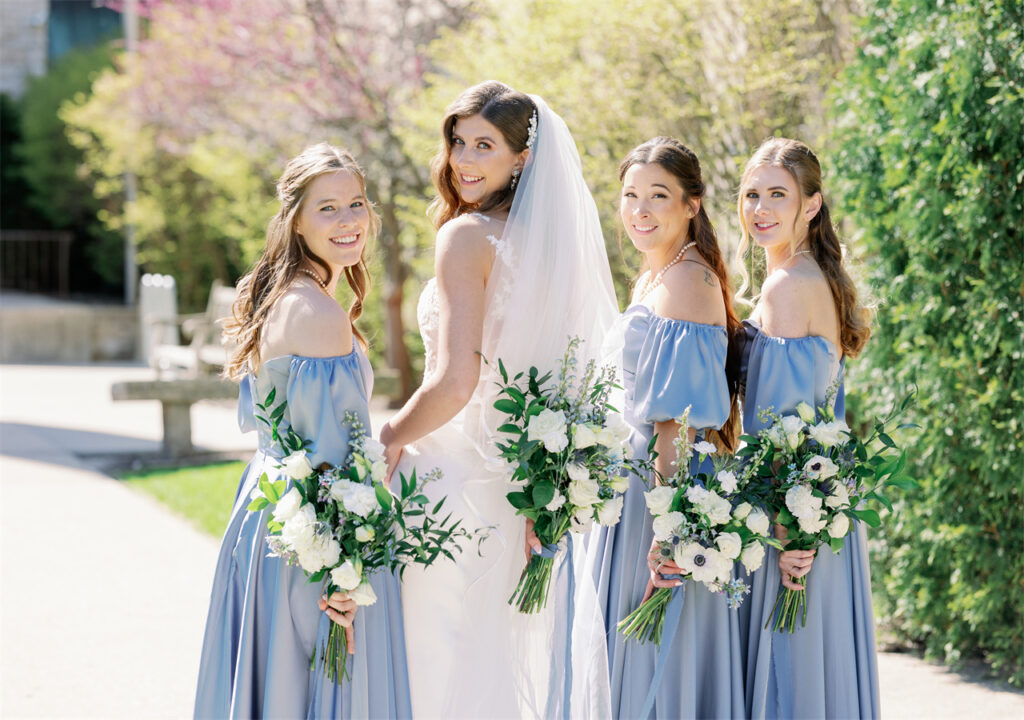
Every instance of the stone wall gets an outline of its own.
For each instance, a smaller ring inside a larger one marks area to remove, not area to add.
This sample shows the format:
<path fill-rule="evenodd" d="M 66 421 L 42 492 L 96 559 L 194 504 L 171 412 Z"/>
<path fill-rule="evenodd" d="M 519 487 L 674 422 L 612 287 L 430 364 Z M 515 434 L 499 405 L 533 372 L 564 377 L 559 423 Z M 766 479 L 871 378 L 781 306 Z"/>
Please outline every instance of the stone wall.
<path fill-rule="evenodd" d="M 134 359 L 136 353 L 139 326 L 135 309 L 117 305 L 95 304 L 64 302 L 44 297 L 10 292 L 0 293 L 0 362 L 15 363 L 53 362 L 68 363 Z"/>

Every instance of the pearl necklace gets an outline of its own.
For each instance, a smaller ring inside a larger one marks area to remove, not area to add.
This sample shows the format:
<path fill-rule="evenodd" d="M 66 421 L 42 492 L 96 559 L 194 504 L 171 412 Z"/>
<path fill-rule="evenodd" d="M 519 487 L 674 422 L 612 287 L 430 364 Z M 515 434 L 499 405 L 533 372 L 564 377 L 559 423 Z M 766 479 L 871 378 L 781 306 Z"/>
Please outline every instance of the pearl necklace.
<path fill-rule="evenodd" d="M 661 283 L 664 276 L 667 271 L 681 260 L 685 252 L 690 248 L 696 245 L 696 241 L 693 241 L 683 246 L 674 258 L 659 271 L 653 278 L 646 281 L 643 287 L 643 291 L 639 296 L 635 302 L 640 303 Z"/>
<path fill-rule="evenodd" d="M 310 277 L 321 287 L 324 292 L 327 292 L 327 283 L 321 280 L 319 276 L 314 272 L 304 267 L 299 269 L 299 271 L 304 273 Z"/>

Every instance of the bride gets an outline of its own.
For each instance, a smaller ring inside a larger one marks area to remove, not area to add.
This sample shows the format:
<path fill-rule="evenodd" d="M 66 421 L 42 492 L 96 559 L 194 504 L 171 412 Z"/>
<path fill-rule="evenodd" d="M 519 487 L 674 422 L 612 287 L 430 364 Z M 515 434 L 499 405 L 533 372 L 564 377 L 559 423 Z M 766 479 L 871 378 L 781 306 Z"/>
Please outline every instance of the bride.
<path fill-rule="evenodd" d="M 391 469 L 408 474 L 415 465 L 421 473 L 439 466 L 444 479 L 426 488 L 433 501 L 448 496 L 448 507 L 469 527 L 489 527 L 490 532 L 478 548 L 467 549 L 452 563 L 438 563 L 424 573 L 411 568 L 404 574 L 402 596 L 413 711 L 415 717 L 538 717 L 570 714 L 580 717 L 608 714 L 601 620 L 581 581 L 575 598 L 553 592 L 546 612 L 523 616 L 507 603 L 531 548 L 540 544 L 506 500 L 509 476 L 494 447 L 499 420 L 494 405 L 499 357 L 511 375 L 535 365 L 545 373 L 563 354 L 570 335 L 583 338 L 584 357 L 595 356 L 618 311 L 596 207 L 581 174 L 580 158 L 565 123 L 539 97 L 526 95 L 494 80 L 467 89 L 449 106 L 443 124 L 443 144 L 431 170 L 438 195 L 432 206 L 437 233 L 434 277 L 423 290 L 417 312 L 427 357 L 423 385 L 381 431 Z M 566 618 L 574 603 L 572 673 L 563 664 Z"/>

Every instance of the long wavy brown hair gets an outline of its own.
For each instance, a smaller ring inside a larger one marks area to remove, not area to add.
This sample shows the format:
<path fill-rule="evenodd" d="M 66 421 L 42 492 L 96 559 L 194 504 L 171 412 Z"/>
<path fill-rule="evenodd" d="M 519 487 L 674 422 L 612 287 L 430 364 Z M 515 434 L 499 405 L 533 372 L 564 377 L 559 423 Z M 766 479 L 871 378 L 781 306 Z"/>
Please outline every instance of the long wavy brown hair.
<path fill-rule="evenodd" d="M 223 375 L 237 381 L 248 373 L 257 373 L 261 366 L 260 346 L 265 323 L 272 308 L 295 281 L 302 269 L 318 266 L 330 279 L 332 272 L 328 263 L 311 251 L 304 238 L 296 231 L 296 222 L 311 183 L 320 176 L 343 171 L 353 173 L 366 195 L 365 174 L 350 153 L 326 142 L 309 147 L 287 164 L 277 184 L 277 196 L 281 206 L 267 227 L 265 249 L 249 273 L 240 280 L 232 317 L 226 323 L 224 333 L 232 347 Z M 364 349 L 368 346 L 365 338 L 354 324 L 361 314 L 370 283 L 370 279 L 365 260 L 366 248 L 379 232 L 381 224 L 379 216 L 367 199 L 370 221 L 367 243 L 357 263 L 343 270 L 354 297 L 348 312 L 355 337 Z"/>
<path fill-rule="evenodd" d="M 770 138 L 758 148 L 748 162 L 743 173 L 737 208 L 742 236 L 737 255 L 743 277 L 743 283 L 737 295 L 742 298 L 752 283 L 744 261 L 746 254 L 751 247 L 752 233 L 745 223 L 742 210 L 743 190 L 751 173 L 758 167 L 772 166 L 784 169 L 793 177 L 803 198 L 811 197 L 816 193 L 822 193 L 821 208 L 809 224 L 808 241 L 812 256 L 828 282 L 839 318 L 841 350 L 844 356 L 855 357 L 861 352 L 871 334 L 871 311 L 860 303 L 856 284 L 845 267 L 843 248 L 834 227 L 822 190 L 822 173 L 819 160 L 807 145 L 797 140 L 782 138 Z"/>
<path fill-rule="evenodd" d="M 695 153 L 676 139 L 660 136 L 646 141 L 632 150 L 621 163 L 619 169 L 620 183 L 630 167 L 637 164 L 656 163 L 676 178 L 684 192 L 684 203 L 693 198 L 703 199 L 706 189 L 702 179 L 701 166 Z M 738 348 L 736 341 L 741 322 L 733 307 L 731 287 L 728 270 L 718 243 L 717 235 L 701 201 L 698 212 L 689 222 L 686 241 L 696 241 L 695 248 L 719 279 L 726 316 L 726 328 L 729 341 L 729 358 L 727 365 L 738 361 Z M 737 392 L 734 388 L 734 383 L 730 382 L 730 415 L 722 429 L 708 431 L 708 439 L 729 452 L 735 451 L 739 432 L 740 414 Z"/>
<path fill-rule="evenodd" d="M 435 227 L 439 227 L 449 220 L 465 212 L 475 211 L 484 213 L 507 210 L 511 207 L 515 192 L 511 184 L 493 193 L 477 205 L 462 202 L 449 160 L 453 143 L 454 127 L 458 119 L 479 115 L 496 127 L 514 152 L 519 153 L 526 149 L 529 135 L 529 121 L 537 107 L 529 97 L 500 82 L 491 80 L 471 87 L 461 93 L 448 107 L 442 125 L 442 143 L 431 164 L 431 177 L 438 194 L 429 208 Z"/>

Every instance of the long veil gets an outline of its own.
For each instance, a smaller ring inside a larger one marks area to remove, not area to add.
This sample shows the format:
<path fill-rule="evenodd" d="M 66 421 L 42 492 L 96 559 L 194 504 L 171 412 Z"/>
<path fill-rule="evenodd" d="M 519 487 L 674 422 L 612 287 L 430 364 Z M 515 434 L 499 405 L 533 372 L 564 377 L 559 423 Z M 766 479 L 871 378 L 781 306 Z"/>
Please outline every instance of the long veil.
<path fill-rule="evenodd" d="M 580 574 L 572 598 L 553 588 L 547 611 L 527 617 L 505 604 L 523 567 L 523 518 L 508 519 L 513 510 L 505 499 L 508 472 L 496 458 L 495 442 L 501 415 L 492 407 L 497 398 L 498 358 L 512 375 L 536 365 L 543 374 L 563 356 L 570 337 L 581 337 L 581 361 L 599 357 L 602 340 L 619 314 L 596 204 L 584 180 L 579 154 L 565 122 L 539 96 L 531 96 L 537 108 L 537 133 L 500 241 L 486 290 L 482 353 L 487 361 L 471 401 L 454 421 L 480 454 L 486 470 L 464 482 L 463 497 L 481 524 L 515 529 L 498 538 L 503 549 L 492 570 L 470 583 L 466 607 L 479 618 L 466 618 L 467 622 L 506 622 L 508 673 L 513 676 L 522 717 L 605 717 L 610 715 L 603 622 L 591 581 Z M 493 666 L 459 679 L 459 686 L 480 697 L 510 678 L 495 679 Z M 566 582 L 572 568 L 582 569 L 583 542 L 579 536 L 563 557 L 559 582 Z M 568 602 L 574 603 L 572 636 L 567 635 Z M 568 681 L 571 691 L 571 712 L 561 689 Z M 571 673 L 563 659 L 567 657 L 566 643 L 572 643 Z M 493 608 L 500 596 L 501 610 Z"/>

